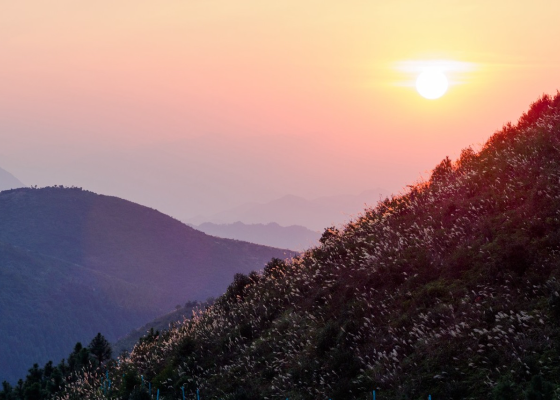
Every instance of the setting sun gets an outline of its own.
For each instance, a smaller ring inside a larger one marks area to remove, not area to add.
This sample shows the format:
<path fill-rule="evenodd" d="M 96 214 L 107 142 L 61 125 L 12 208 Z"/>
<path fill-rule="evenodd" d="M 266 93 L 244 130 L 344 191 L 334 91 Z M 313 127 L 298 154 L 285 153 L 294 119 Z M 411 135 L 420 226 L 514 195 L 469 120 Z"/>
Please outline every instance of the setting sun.
<path fill-rule="evenodd" d="M 435 100 L 445 95 L 450 87 L 461 86 L 473 82 L 473 73 L 480 69 L 480 64 L 462 61 L 446 59 L 420 59 L 418 60 L 409 60 L 397 62 L 393 64 L 393 68 L 399 73 L 399 77 L 395 79 L 394 85 L 403 87 L 414 88 L 424 99 Z"/>
<path fill-rule="evenodd" d="M 421 96 L 427 99 L 435 99 L 439 98 L 445 94 L 449 86 L 447 78 L 443 72 L 436 68 L 428 68 L 420 73 L 416 81 L 416 89 Z"/>

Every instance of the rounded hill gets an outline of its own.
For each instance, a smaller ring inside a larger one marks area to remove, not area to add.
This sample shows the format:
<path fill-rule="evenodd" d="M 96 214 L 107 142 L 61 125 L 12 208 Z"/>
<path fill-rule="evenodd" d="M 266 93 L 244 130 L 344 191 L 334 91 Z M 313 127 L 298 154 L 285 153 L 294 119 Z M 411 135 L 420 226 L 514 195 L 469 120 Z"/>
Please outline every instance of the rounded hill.
<path fill-rule="evenodd" d="M 119 198 L 100 195 L 77 188 L 49 187 L 40 189 L 26 188 L 0 192 L 0 287 L 0 331 L 5 339 L 0 345 L 0 380 L 21 377 L 32 362 L 56 361 L 66 355 L 66 350 L 77 341 L 88 341 L 98 332 L 103 332 L 111 342 L 188 300 L 201 300 L 222 294 L 236 273 L 262 269 L 272 257 L 290 257 L 293 252 L 233 240 L 216 238 L 198 231 L 160 212 Z"/>

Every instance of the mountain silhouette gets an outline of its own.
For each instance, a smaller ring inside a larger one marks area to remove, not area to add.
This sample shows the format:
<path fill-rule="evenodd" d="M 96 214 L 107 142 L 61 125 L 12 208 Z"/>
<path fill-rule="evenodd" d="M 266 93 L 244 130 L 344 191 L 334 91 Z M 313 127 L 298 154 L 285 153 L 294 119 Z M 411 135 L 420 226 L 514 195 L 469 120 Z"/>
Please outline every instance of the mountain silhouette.
<path fill-rule="evenodd" d="M 1 168 L 0 169 L 0 191 L 18 188 L 24 187 L 25 185 L 13 175 L 9 172 Z"/>
<path fill-rule="evenodd" d="M 87 341 L 100 330 L 112 341 L 152 319 L 169 311 L 188 300 L 201 300 L 222 294 L 236 273 L 262 269 L 272 257 L 290 257 L 294 252 L 209 236 L 155 210 L 115 197 L 100 195 L 77 188 L 50 187 L 39 189 L 25 188 L 0 192 L 0 269 L 2 289 L 0 293 L 0 336 L 4 338 L 0 343 L 0 380 L 21 377 L 31 361 L 46 362 L 48 358 L 56 361 L 67 354 L 66 349 L 77 341 Z"/>
<path fill-rule="evenodd" d="M 312 246 L 317 244 L 320 237 L 320 233 L 312 231 L 302 226 L 295 225 L 284 227 L 276 223 L 260 224 L 245 224 L 239 221 L 232 224 L 215 224 L 207 222 L 193 227 L 207 234 L 219 237 L 246 241 L 252 243 L 281 248 L 287 248 L 296 251 L 301 251 Z"/>
<path fill-rule="evenodd" d="M 348 221 L 364 209 L 367 205 L 373 206 L 389 193 L 382 189 L 375 189 L 362 192 L 358 196 L 348 195 L 327 196 L 310 200 L 294 195 L 287 195 L 275 200 L 265 203 L 249 203 L 209 216 L 200 216 L 187 220 L 196 226 L 206 222 L 217 224 L 231 224 L 239 221 L 246 224 L 261 224 L 276 223 L 283 226 L 299 225 L 315 231 L 321 231 L 329 226 L 338 225 Z"/>

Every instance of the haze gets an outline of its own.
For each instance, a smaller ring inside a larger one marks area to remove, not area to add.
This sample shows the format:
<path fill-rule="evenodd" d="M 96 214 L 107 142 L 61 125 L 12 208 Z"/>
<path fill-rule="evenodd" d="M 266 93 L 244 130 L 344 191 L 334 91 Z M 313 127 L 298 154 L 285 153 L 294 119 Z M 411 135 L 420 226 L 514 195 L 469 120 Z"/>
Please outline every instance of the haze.
<path fill-rule="evenodd" d="M 3 3 L 0 15 L 0 165 L 27 184 L 43 186 L 61 184 L 125 198 L 182 219 L 217 212 L 252 201 L 265 202 L 290 194 L 311 198 L 343 194 L 354 194 L 380 187 L 394 194 L 425 176 L 445 156 L 457 157 L 462 148 L 479 145 L 504 124 L 515 119 L 543 93 L 556 94 L 560 72 L 558 48 L 560 3 L 553 1 L 514 2 L 508 1 L 298 1 L 266 2 L 253 0 L 171 1 L 23 1 Z M 473 67 L 454 76 L 448 93 L 434 102 L 421 98 L 410 84 L 413 78 L 397 66 L 416 60 L 454 60 Z"/>

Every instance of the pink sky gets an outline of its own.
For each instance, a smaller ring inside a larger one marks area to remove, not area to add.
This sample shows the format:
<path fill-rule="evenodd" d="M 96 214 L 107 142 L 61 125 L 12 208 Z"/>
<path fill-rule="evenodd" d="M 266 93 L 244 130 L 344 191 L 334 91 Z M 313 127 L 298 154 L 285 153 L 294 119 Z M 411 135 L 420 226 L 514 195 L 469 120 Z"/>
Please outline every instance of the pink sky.
<path fill-rule="evenodd" d="M 249 201 L 267 201 L 289 193 L 309 198 L 338 194 L 356 194 L 379 186 L 395 193 L 424 176 L 446 155 L 456 157 L 463 147 L 480 145 L 506 122 L 516 120 L 541 93 L 555 93 L 560 86 L 560 56 L 558 48 L 560 4 L 556 1 L 386 1 L 291 1 L 274 2 L 251 0 L 104 1 L 23 1 L 4 3 L 0 15 L 0 165 L 28 184 L 40 186 L 58 184 L 71 185 L 132 200 L 180 218 L 212 213 Z M 459 61 L 473 68 L 455 72 L 449 92 L 438 100 L 423 100 L 411 85 L 416 77 L 398 66 L 433 59 Z"/>

